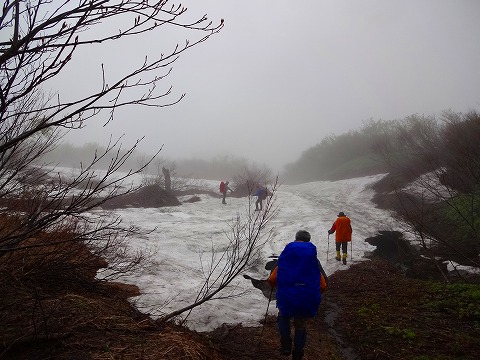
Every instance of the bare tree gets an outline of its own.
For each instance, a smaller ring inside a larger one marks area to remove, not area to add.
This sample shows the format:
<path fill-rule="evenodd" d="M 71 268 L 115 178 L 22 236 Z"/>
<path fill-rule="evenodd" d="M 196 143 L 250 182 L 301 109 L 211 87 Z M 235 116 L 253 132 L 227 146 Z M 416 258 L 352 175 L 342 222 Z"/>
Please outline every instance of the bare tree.
<path fill-rule="evenodd" d="M 46 0 L 33 2 L 16 0 L 5 2 L 3 12 L 0 18 L 0 31 L 5 35 L 9 32 L 8 41 L 0 42 L 0 121 L 3 132 L 18 126 L 19 116 L 36 119 L 31 127 L 10 138 L 1 137 L 0 152 L 6 151 L 17 143 L 45 129 L 58 127 L 75 129 L 83 127 L 85 120 L 93 117 L 103 110 L 109 111 L 109 121 L 113 119 L 116 109 L 129 105 L 155 106 L 160 107 L 176 103 L 181 99 L 166 100 L 172 89 L 160 93 L 156 84 L 170 73 L 172 63 L 176 61 L 181 53 L 207 39 L 223 27 L 223 19 L 219 25 L 214 25 L 204 16 L 193 22 L 180 22 L 187 9 L 181 5 L 170 5 L 168 0 L 156 1 L 152 3 L 145 1 L 123 1 L 83 0 L 74 3 L 70 2 L 54 3 Z M 103 65 L 100 74 L 103 81 L 99 89 L 92 89 L 88 95 L 63 103 L 61 96 L 46 98 L 41 104 L 23 109 L 18 104 L 38 95 L 39 89 L 54 77 L 58 76 L 74 56 L 78 48 L 117 41 L 123 38 L 139 37 L 146 33 L 156 31 L 165 26 L 173 26 L 203 33 L 200 38 L 191 42 L 187 39 L 183 46 L 177 45 L 170 54 L 161 54 L 156 58 L 150 60 L 146 57 L 141 65 L 114 79 L 108 79 Z M 122 28 L 98 33 L 86 30 L 108 22 L 117 23 L 119 19 Z"/>
<path fill-rule="evenodd" d="M 89 164 L 80 166 L 80 172 L 67 182 L 59 177 L 47 177 L 48 170 L 33 172 L 32 163 L 54 146 L 65 129 L 79 129 L 85 126 L 87 120 L 105 110 L 109 112 L 109 121 L 113 120 L 116 109 L 129 105 L 162 107 L 176 103 L 181 99 L 168 101 L 169 91 L 158 94 L 157 83 L 167 75 L 172 64 L 184 51 L 204 41 L 223 27 L 223 19 L 219 25 L 214 25 L 204 16 L 193 22 L 181 22 L 187 9 L 179 5 L 171 5 L 167 2 L 83 0 L 78 2 L 28 1 L 5 1 L 0 20 L 0 30 L 7 40 L 0 43 L 0 194 L 5 206 L 14 206 L 14 198 L 19 198 L 18 189 L 22 178 L 43 187 L 34 189 L 30 197 L 26 191 L 21 195 L 30 199 L 24 202 L 24 213 L 13 228 L 5 227 L 0 238 L 0 256 L 19 246 L 21 242 L 41 231 L 53 228 L 68 217 L 77 217 L 89 224 L 95 223 L 85 218 L 83 214 L 122 192 L 130 191 L 121 183 L 140 170 L 131 171 L 117 179 L 113 175 L 133 152 L 139 142 L 126 152 L 120 152 L 117 141 L 112 141 L 102 154 L 96 154 Z M 150 61 L 147 57 L 139 67 L 129 70 L 115 79 L 106 79 L 104 66 L 100 70 L 103 81 L 99 89 L 94 89 L 86 96 L 64 102 L 61 95 L 45 97 L 41 88 L 55 77 L 60 76 L 79 48 L 116 41 L 123 38 L 140 37 L 144 34 L 157 31 L 167 25 L 201 33 L 200 37 L 192 42 L 186 40 L 183 46 L 176 45 L 170 54 L 162 54 Z M 110 33 L 87 31 L 95 27 L 121 18 L 121 28 Z M 110 165 L 103 175 L 96 174 L 94 165 L 105 158 L 111 158 Z M 89 230 L 82 230 L 87 234 L 97 234 Z"/>
<path fill-rule="evenodd" d="M 157 185 L 169 192 L 173 193 L 175 195 L 180 195 L 184 193 L 188 193 L 204 187 L 202 180 L 196 178 L 191 174 L 179 173 L 176 162 L 160 158 L 158 158 L 151 162 L 149 166 L 144 167 L 142 173 L 142 186 Z"/>
<path fill-rule="evenodd" d="M 192 303 L 184 307 L 171 312 L 162 316 L 160 321 L 166 321 L 187 312 L 181 321 L 185 322 L 192 310 L 208 301 L 216 299 L 226 299 L 242 295 L 238 290 L 231 286 L 232 282 L 243 272 L 258 264 L 263 246 L 270 240 L 271 231 L 267 231 L 268 225 L 278 215 L 278 210 L 274 205 L 274 197 L 267 199 L 264 212 L 255 212 L 251 200 L 245 217 L 244 219 L 239 213 L 230 225 L 230 231 L 226 234 L 229 240 L 228 244 L 221 252 L 212 247 L 211 258 L 201 262 L 204 281 L 202 286 L 199 290 L 196 297 Z M 278 188 L 278 178 L 273 187 L 273 194 Z M 231 289 L 225 294 L 227 289 Z"/>
<path fill-rule="evenodd" d="M 233 195 L 234 196 L 240 197 L 252 195 L 255 190 L 257 186 L 263 186 L 268 189 L 267 183 L 269 185 L 272 181 L 272 170 L 265 165 L 261 166 L 256 164 L 244 164 L 240 172 L 233 176 L 233 178 L 235 185 L 235 191 Z M 270 189 L 267 193 L 271 194 Z"/>
<path fill-rule="evenodd" d="M 102 211 L 100 206 L 110 199 L 136 189 L 130 182 L 131 177 L 141 171 L 142 167 L 122 173 L 118 171 L 135 150 L 140 140 L 126 151 L 121 149 L 120 139 L 111 141 L 106 148 L 81 164 L 75 173 L 65 176 L 50 166 L 42 166 L 41 156 L 54 148 L 65 132 L 81 129 L 102 112 L 108 113 L 107 122 L 113 120 L 116 110 L 128 106 L 165 107 L 176 103 L 184 97 L 171 98 L 171 87 L 162 92 L 158 85 L 170 72 L 172 65 L 182 53 L 206 40 L 223 27 L 223 20 L 215 25 L 204 16 L 190 22 L 185 16 L 187 9 L 181 5 L 173 5 L 168 0 L 156 1 L 115 1 L 97 0 L 61 1 L 41 0 L 35 1 L 5 0 L 0 15 L 0 142 L 0 201 L 2 208 L 0 219 L 0 281 L 4 284 L 27 285 L 27 289 L 34 292 L 40 280 L 51 280 L 60 287 L 68 288 L 68 282 L 58 280 L 63 276 L 71 281 L 94 278 L 99 267 L 106 269 L 103 279 L 112 279 L 139 263 L 146 254 L 129 252 L 125 241 L 139 229 L 123 225 L 121 219 Z M 123 69 L 121 74 L 111 78 L 103 63 L 98 69 L 99 87 L 93 86 L 85 95 L 45 94 L 44 90 L 51 86 L 54 79 L 61 78 L 81 48 L 87 49 L 129 38 L 141 38 L 148 33 L 156 33 L 167 27 L 184 30 L 197 37 L 194 41 L 186 40 L 182 45 L 174 44 L 171 52 L 152 58 L 147 57 L 136 67 Z M 98 171 L 95 166 L 107 158 L 109 164 L 106 170 Z M 42 298 L 33 293 L 36 299 L 32 313 L 37 312 Z M 31 328 L 36 336 L 38 328 Z"/>
<path fill-rule="evenodd" d="M 74 278 L 95 276 L 99 267 L 105 267 L 103 279 L 110 279 L 128 270 L 142 259 L 143 254 L 132 254 L 125 241 L 139 229 L 122 225 L 120 218 L 110 216 L 101 210 L 101 205 L 110 199 L 133 190 L 132 185 L 128 183 L 131 176 L 138 173 L 142 168 L 121 173 L 117 172 L 135 150 L 136 145 L 125 153 L 119 150 L 119 140 L 113 140 L 105 151 L 97 154 L 68 178 L 45 167 L 40 169 L 32 167 L 34 160 L 53 147 L 64 129 L 74 131 L 82 128 L 102 112 L 108 113 L 107 122 L 113 121 L 117 110 L 127 106 L 163 107 L 177 103 L 184 95 L 172 99 L 170 88 L 162 92 L 158 83 L 169 75 L 172 65 L 183 52 L 209 38 L 223 27 L 223 20 L 215 25 L 204 16 L 194 21 L 183 20 L 187 9 L 180 5 L 171 5 L 169 1 L 131 1 L 81 0 L 77 2 L 40 0 L 35 2 L 15 0 L 5 2 L 0 19 L 0 31 L 8 41 L 0 41 L 0 187 L 5 216 L 0 220 L 0 267 L 1 281 L 16 279 L 9 270 L 16 264 L 22 264 L 15 274 L 25 279 L 58 279 L 59 274 L 70 274 Z M 45 95 L 43 90 L 70 65 L 80 48 L 113 42 L 154 32 L 165 27 L 173 27 L 200 34 L 194 41 L 186 40 L 183 45 L 175 45 L 170 53 L 160 54 L 155 58 L 146 57 L 138 67 L 128 69 L 117 77 L 111 78 L 105 66 L 99 68 L 100 85 L 85 95 L 69 100 L 64 93 Z M 252 264 L 262 246 L 264 227 L 274 212 L 266 211 L 262 213 L 251 213 L 246 223 L 239 217 L 231 227 L 228 250 L 206 265 L 204 285 L 192 305 L 165 316 L 165 320 L 176 316 L 220 295 L 242 271 Z M 110 164 L 104 172 L 95 171 L 95 164 L 106 158 L 111 158 Z M 18 259 L 25 259 L 27 254 L 30 261 L 27 269 Z M 109 22 L 121 25 L 110 33 Z M 43 315 L 43 324 L 48 328 L 47 316 Z M 97 27 L 101 27 L 101 32 L 92 31 Z M 30 331 L 37 335 L 37 327 Z M 42 298 L 36 297 L 35 306 Z"/>
<path fill-rule="evenodd" d="M 463 114 L 445 112 L 441 123 L 432 117 L 413 116 L 395 124 L 391 129 L 391 136 L 385 138 L 385 142 L 376 144 L 376 149 L 380 150 L 386 162 L 390 165 L 391 171 L 389 179 L 396 201 L 393 205 L 408 225 L 411 232 L 417 235 L 421 246 L 433 261 L 439 255 L 469 265 L 480 266 L 478 255 L 480 250 L 480 225 L 478 214 L 480 208 L 479 183 L 480 178 L 478 140 L 480 136 L 480 116 L 474 112 Z"/>

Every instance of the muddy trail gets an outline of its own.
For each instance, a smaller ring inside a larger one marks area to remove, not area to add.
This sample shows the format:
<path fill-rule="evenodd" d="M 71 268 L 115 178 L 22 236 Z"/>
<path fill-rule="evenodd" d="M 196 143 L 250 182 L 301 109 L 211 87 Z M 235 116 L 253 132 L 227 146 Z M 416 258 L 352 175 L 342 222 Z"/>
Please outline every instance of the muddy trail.
<path fill-rule="evenodd" d="M 376 236 L 365 240 L 378 248 L 369 255 L 370 259 L 336 272 L 329 277 L 329 288 L 323 296 L 318 315 L 307 322 L 307 341 L 304 360 L 332 359 L 355 360 L 366 359 L 420 359 L 424 360 L 443 359 L 480 359 L 480 345 L 477 340 L 480 333 L 480 282 L 476 276 L 467 279 L 452 277 L 450 285 L 445 285 L 435 265 L 418 255 L 415 250 L 401 239 L 401 233 L 379 232 Z M 239 325 L 231 326 L 225 325 L 205 335 L 225 359 L 289 359 L 279 354 L 279 338 L 276 325 L 276 316 L 266 316 L 261 327 L 250 328 Z M 265 301 L 265 307 L 275 307 L 275 301 Z"/>

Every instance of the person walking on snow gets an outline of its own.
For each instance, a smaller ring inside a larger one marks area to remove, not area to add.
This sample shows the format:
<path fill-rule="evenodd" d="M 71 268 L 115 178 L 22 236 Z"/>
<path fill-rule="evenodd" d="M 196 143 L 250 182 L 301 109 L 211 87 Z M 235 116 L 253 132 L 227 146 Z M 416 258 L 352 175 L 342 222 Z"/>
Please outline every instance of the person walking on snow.
<path fill-rule="evenodd" d="M 345 212 L 340 212 L 336 220 L 333 224 L 331 228 L 328 232 L 329 235 L 335 233 L 336 257 L 337 262 L 341 260 L 345 266 L 347 262 L 347 250 L 348 242 L 351 242 L 352 230 L 351 224 L 351 220 L 343 213 Z M 343 254 L 341 259 L 340 256 L 340 248 Z"/>
<path fill-rule="evenodd" d="M 263 201 L 267 198 L 268 192 L 267 188 L 257 185 L 257 189 L 255 195 L 256 197 L 257 195 L 257 199 L 255 203 L 255 207 L 256 207 L 255 211 L 261 211 L 263 207 Z"/>
<path fill-rule="evenodd" d="M 171 190 L 171 183 L 170 170 L 164 167 L 162 167 L 162 171 L 164 176 L 164 187 L 165 191 L 170 192 Z"/>
<path fill-rule="evenodd" d="M 224 184 L 222 192 L 223 194 L 222 204 L 226 204 L 226 196 L 228 189 L 231 192 L 233 192 L 232 188 L 231 190 L 229 186 L 229 181 L 226 181 Z"/>
<path fill-rule="evenodd" d="M 272 290 L 277 287 L 276 293 L 278 313 L 277 322 L 280 335 L 281 355 L 292 355 L 292 360 L 299 360 L 303 358 L 305 345 L 307 337 L 305 323 L 308 318 L 313 318 L 317 313 L 318 307 L 321 301 L 321 289 L 326 287 L 327 278 L 317 257 L 317 249 L 310 241 L 310 233 L 304 230 L 299 230 L 295 236 L 295 241 L 288 243 L 278 258 L 278 265 L 272 272 L 267 280 Z M 294 327 L 293 352 L 290 324 L 292 318 Z"/>

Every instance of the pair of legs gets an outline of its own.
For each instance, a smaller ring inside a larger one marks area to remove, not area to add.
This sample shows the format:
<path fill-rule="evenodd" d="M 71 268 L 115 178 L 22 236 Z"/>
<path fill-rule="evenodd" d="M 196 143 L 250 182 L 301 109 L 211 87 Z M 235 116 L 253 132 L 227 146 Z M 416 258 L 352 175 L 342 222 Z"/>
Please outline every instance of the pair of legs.
<path fill-rule="evenodd" d="M 292 359 L 296 360 L 302 359 L 304 352 L 304 348 L 306 341 L 306 330 L 305 326 L 306 318 L 300 317 L 294 317 L 293 322 L 294 326 L 293 351 L 292 350 L 292 340 L 290 326 L 291 318 L 287 317 L 283 317 L 279 311 L 278 315 L 277 322 L 280 335 L 281 345 L 281 351 L 282 355 L 288 355 L 292 354 Z"/>
<path fill-rule="evenodd" d="M 222 204 L 226 204 L 226 192 L 227 191 L 223 192 L 223 195 Z"/>
<path fill-rule="evenodd" d="M 262 210 L 263 206 L 263 199 L 259 197 L 257 197 L 257 199 L 255 203 L 256 209 L 257 210 Z M 259 205 L 261 206 L 258 206 Z"/>
<path fill-rule="evenodd" d="M 343 264 L 346 264 L 347 254 L 347 250 L 348 242 L 336 242 L 336 260 L 340 261 L 341 259 L 343 262 Z M 342 258 L 340 258 L 340 249 L 341 249 L 343 254 Z"/>

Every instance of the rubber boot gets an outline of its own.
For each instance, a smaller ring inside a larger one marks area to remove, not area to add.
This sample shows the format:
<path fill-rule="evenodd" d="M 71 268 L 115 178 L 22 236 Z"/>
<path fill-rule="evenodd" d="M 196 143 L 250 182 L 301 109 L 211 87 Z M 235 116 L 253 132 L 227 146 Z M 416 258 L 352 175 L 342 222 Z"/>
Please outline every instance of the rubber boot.
<path fill-rule="evenodd" d="M 341 260 L 340 253 L 340 251 L 336 251 L 336 260 L 339 261 Z"/>
<path fill-rule="evenodd" d="M 304 352 L 304 348 L 306 341 L 306 330 L 304 329 L 302 330 L 297 330 L 295 331 L 294 340 L 294 348 L 292 352 L 292 359 L 295 360 L 299 360 L 303 358 Z"/>
<path fill-rule="evenodd" d="M 292 355 L 292 360 L 299 360 L 303 359 L 304 352 L 303 350 L 301 351 L 297 350 L 293 350 Z"/>
<path fill-rule="evenodd" d="M 342 261 L 345 266 L 347 263 L 347 254 L 345 253 L 343 253 Z"/>

